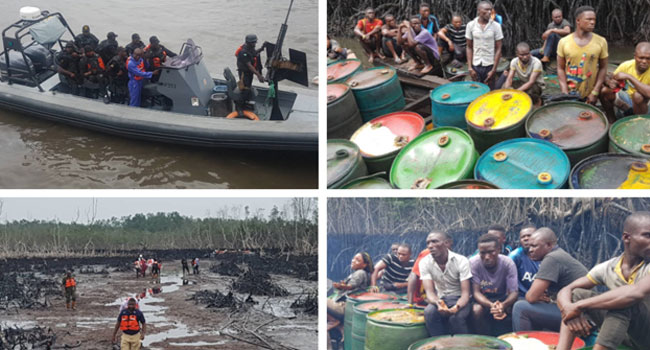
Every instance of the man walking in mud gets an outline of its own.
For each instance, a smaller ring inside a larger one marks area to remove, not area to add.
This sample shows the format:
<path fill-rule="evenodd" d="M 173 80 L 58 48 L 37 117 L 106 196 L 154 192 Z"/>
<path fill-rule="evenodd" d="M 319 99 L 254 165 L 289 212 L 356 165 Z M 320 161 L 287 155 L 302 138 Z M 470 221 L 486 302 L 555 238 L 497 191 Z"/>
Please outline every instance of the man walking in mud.
<path fill-rule="evenodd" d="M 66 301 L 66 308 L 68 311 L 71 307 L 73 311 L 77 308 L 75 306 L 76 300 L 76 281 L 72 276 L 71 271 L 67 271 L 62 281 L 62 285 L 64 294 Z"/>
<path fill-rule="evenodd" d="M 134 298 L 128 300 L 128 307 L 119 314 L 112 336 L 112 343 L 116 343 L 117 330 L 122 330 L 122 333 L 120 345 L 120 350 L 139 350 L 141 347 L 141 341 L 144 339 L 146 331 L 146 324 L 144 316 L 141 311 L 136 309 L 136 302 Z"/>

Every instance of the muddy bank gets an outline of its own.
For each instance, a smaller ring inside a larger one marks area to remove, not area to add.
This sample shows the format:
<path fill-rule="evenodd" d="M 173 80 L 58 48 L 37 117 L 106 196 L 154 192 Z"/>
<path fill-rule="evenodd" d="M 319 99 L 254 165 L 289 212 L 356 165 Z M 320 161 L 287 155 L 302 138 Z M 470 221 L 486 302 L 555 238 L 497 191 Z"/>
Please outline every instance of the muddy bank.
<path fill-rule="evenodd" d="M 312 349 L 317 347 L 317 316 L 313 312 L 317 309 L 316 298 L 305 304 L 311 295 L 316 296 L 317 282 L 297 277 L 301 268 L 282 268 L 275 272 L 275 263 L 272 257 L 231 253 L 210 257 L 207 251 L 201 261 L 200 274 L 183 276 L 180 260 L 168 258 L 179 252 L 156 252 L 163 264 L 160 280 L 152 280 L 150 276 L 136 279 L 130 268 L 134 256 L 62 259 L 8 259 L 0 262 L 1 272 L 8 266 L 26 276 L 31 275 L 60 284 L 61 272 L 72 267 L 77 278 L 77 311 L 68 311 L 59 289 L 57 294 L 48 297 L 49 303 L 44 307 L 27 309 L 15 307 L 0 311 L 1 329 L 34 329 L 34 327 L 49 328 L 55 337 L 55 346 L 81 344 L 79 349 L 111 349 L 110 339 L 121 303 L 129 297 L 141 297 L 139 305 L 147 321 L 147 334 L 144 341 L 145 349 L 254 349 L 269 347 L 276 349 Z M 245 275 L 252 265 L 269 274 L 269 281 L 287 291 L 287 296 L 253 295 L 232 290 L 233 282 Z M 228 276 L 211 271 L 235 262 L 241 272 L 236 276 Z M 227 299 L 220 304 L 207 305 L 192 298 L 198 293 L 206 295 L 209 301 L 217 296 Z M 306 266 L 307 278 L 316 271 L 308 271 L 309 266 L 316 266 L 317 257 L 308 257 L 301 260 Z M 181 253 L 187 260 L 195 256 Z M 120 266 L 129 267 L 123 271 Z"/>

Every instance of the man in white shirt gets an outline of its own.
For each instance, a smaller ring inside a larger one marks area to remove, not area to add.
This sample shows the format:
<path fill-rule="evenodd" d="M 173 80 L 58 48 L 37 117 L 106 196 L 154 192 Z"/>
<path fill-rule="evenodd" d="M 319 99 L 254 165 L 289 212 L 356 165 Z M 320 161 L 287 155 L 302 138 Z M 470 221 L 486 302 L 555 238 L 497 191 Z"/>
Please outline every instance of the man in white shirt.
<path fill-rule="evenodd" d="M 488 84 L 490 88 L 494 88 L 497 65 L 501 57 L 501 52 L 503 35 L 501 25 L 491 19 L 491 13 L 493 6 L 490 1 L 479 1 L 477 8 L 478 16 L 466 25 L 466 37 L 467 41 L 466 52 L 470 75 L 474 81 L 482 82 Z"/>
<path fill-rule="evenodd" d="M 471 310 L 470 299 L 470 281 L 472 277 L 469 261 L 466 257 L 455 253 L 448 249 L 450 237 L 443 231 L 433 231 L 427 237 L 426 241 L 430 254 L 421 260 L 419 267 L 422 281 L 426 294 L 427 306 L 424 313 L 427 330 L 430 336 L 439 336 L 449 334 L 468 334 L 467 318 Z"/>

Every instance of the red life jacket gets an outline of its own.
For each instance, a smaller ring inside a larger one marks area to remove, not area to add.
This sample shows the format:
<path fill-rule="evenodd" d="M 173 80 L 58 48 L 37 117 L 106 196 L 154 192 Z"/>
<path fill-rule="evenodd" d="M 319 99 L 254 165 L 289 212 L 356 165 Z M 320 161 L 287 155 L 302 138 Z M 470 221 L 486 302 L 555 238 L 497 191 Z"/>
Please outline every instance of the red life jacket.
<path fill-rule="evenodd" d="M 155 55 L 157 56 L 153 56 L 152 60 L 154 68 L 158 68 L 162 66 L 162 63 L 166 60 L 167 54 L 165 50 L 161 49 L 159 53 Z M 151 49 L 151 44 L 150 44 L 144 49 L 145 53 Z"/>
<path fill-rule="evenodd" d="M 237 58 L 239 54 L 244 48 L 244 45 L 246 44 L 243 44 L 236 50 L 235 55 Z M 253 59 L 253 61 L 252 65 L 257 69 L 258 69 L 258 60 L 256 55 Z"/>
<path fill-rule="evenodd" d="M 141 60 L 140 65 L 139 63 L 137 67 L 140 72 L 145 72 L 145 69 L 144 60 Z M 144 78 L 141 76 L 134 75 L 134 79 L 137 80 L 141 80 Z M 127 58 L 126 66 L 128 71 L 128 66 L 130 62 L 131 56 Z M 141 263 L 144 266 L 146 266 L 146 263 L 143 259 Z"/>
<path fill-rule="evenodd" d="M 120 329 L 123 331 L 129 330 L 130 331 L 139 331 L 140 329 L 139 323 L 136 315 L 123 315 L 121 316 L 120 325 Z"/>
<path fill-rule="evenodd" d="M 67 288 L 76 286 L 76 281 L 71 277 L 66 279 L 65 287 Z"/>

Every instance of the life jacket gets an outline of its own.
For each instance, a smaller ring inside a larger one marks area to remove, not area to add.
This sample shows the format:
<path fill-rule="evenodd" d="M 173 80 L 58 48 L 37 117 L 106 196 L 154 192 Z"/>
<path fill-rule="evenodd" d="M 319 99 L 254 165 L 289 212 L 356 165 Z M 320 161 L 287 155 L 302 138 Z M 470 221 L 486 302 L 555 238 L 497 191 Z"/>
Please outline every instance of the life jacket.
<path fill-rule="evenodd" d="M 120 329 L 123 331 L 139 331 L 140 329 L 139 323 L 135 314 L 131 315 L 123 315 L 121 316 L 120 325 Z"/>
<path fill-rule="evenodd" d="M 87 71 L 91 71 L 93 67 L 93 63 L 96 62 L 97 66 L 103 70 L 105 70 L 105 66 L 102 58 L 96 55 L 96 56 L 93 57 L 88 59 L 87 62 Z"/>
<path fill-rule="evenodd" d="M 253 62 L 252 65 L 257 69 L 259 69 L 258 64 L 259 64 L 257 55 L 253 58 Z M 235 52 L 235 56 L 238 57 L 240 53 L 244 48 L 245 44 L 242 44 Z"/>
<path fill-rule="evenodd" d="M 76 285 L 76 281 L 71 277 L 66 279 L 65 286 L 67 288 L 71 287 L 75 287 Z"/>
<path fill-rule="evenodd" d="M 163 62 L 166 60 L 167 54 L 165 50 L 161 48 L 159 52 L 154 54 L 152 58 L 153 68 L 157 68 L 161 67 Z M 150 50 L 151 48 L 151 44 L 150 44 L 145 47 L 144 51 L 146 52 Z"/>
<path fill-rule="evenodd" d="M 142 59 L 140 63 L 140 64 L 137 65 L 138 70 L 142 72 L 146 72 L 145 71 L 144 59 Z M 138 81 L 143 79 L 143 77 L 141 76 L 133 75 L 134 79 Z M 130 55 L 127 59 L 126 64 L 127 70 L 128 72 L 128 66 L 130 62 L 131 58 L 131 56 Z M 146 266 L 146 261 L 143 259 L 140 263 L 144 265 L 142 266 Z"/>

